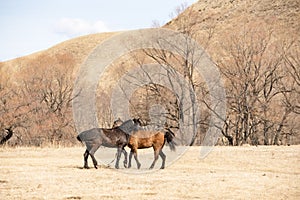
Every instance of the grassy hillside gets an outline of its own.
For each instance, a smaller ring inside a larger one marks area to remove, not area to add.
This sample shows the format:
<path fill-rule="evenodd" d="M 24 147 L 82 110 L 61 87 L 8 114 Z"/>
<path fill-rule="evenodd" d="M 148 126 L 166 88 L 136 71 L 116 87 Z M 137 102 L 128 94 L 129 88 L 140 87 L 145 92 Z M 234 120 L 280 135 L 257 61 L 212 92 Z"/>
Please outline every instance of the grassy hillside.
<path fill-rule="evenodd" d="M 249 1 L 239 0 L 208 0 L 198 2 L 186 9 L 178 9 L 178 15 L 162 27 L 185 33 L 198 41 L 219 68 L 225 83 L 227 92 L 227 114 L 228 118 L 224 119 L 223 136 L 234 141 L 235 145 L 239 145 L 243 143 L 260 144 L 293 144 L 299 142 L 299 87 L 299 60 L 300 4 L 300 0 L 266 0 L 262 1 L 254 0 Z M 46 143 L 55 143 L 72 144 L 76 142 L 74 138 L 76 133 L 72 116 L 72 98 L 73 84 L 80 66 L 96 46 L 116 33 L 100 33 L 75 38 L 56 45 L 46 50 L 5 62 L 0 63 L 0 129 L 11 127 L 16 131 L 9 143 L 20 145 L 42 145 Z M 132 55 L 125 55 L 114 62 L 104 75 L 99 83 L 98 96 L 98 112 L 101 126 L 109 127 L 114 119 L 111 115 L 110 104 L 111 89 L 123 74 L 142 60 L 156 60 L 147 58 L 140 52 L 132 52 Z M 193 85 L 204 113 L 199 122 L 196 143 L 201 143 L 209 125 L 208 121 L 212 115 L 205 85 L 202 81 L 199 74 L 189 74 L 184 76 Z M 134 96 L 135 100 L 131 109 L 134 116 L 143 117 L 145 121 L 150 120 L 147 115 L 148 109 L 136 113 L 135 105 L 140 108 L 157 103 L 166 93 L 153 93 L 153 88 L 139 90 Z M 174 68 L 183 73 L 192 66 L 184 64 L 184 58 L 177 58 L 169 54 L 167 61 Z M 171 124 L 175 124 L 178 117 L 178 102 L 172 100 L 168 105 L 164 103 L 169 114 L 173 116 Z M 153 96 L 158 97 L 148 98 L 147 94 Z"/>

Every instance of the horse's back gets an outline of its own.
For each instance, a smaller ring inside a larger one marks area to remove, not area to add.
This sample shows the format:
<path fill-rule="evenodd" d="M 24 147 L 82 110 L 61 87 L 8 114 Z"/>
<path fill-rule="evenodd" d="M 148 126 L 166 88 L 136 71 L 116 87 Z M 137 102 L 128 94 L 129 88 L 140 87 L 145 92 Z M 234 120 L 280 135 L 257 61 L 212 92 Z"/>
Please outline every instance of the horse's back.
<path fill-rule="evenodd" d="M 107 143 L 120 144 L 127 143 L 128 138 L 125 132 L 123 132 L 120 128 L 116 127 L 115 128 L 109 129 L 102 129 L 102 133 L 104 138 L 105 138 Z"/>
<path fill-rule="evenodd" d="M 77 136 L 77 140 L 78 139 L 85 144 L 88 151 L 90 151 L 93 147 L 101 145 L 101 141 L 102 142 L 100 131 L 101 133 L 101 129 L 97 128 L 93 128 L 82 132 Z"/>
<path fill-rule="evenodd" d="M 91 141 L 95 140 L 100 139 L 100 132 L 99 128 L 92 128 L 94 129 L 90 129 L 82 132 L 77 136 L 81 139 L 81 141 L 85 142 L 87 141 Z"/>
<path fill-rule="evenodd" d="M 164 141 L 164 133 L 163 133 L 159 131 L 154 131 L 138 130 L 131 135 L 129 141 L 129 145 L 136 148 L 148 148 L 157 145 L 157 144 L 162 145 L 163 145 Z"/>

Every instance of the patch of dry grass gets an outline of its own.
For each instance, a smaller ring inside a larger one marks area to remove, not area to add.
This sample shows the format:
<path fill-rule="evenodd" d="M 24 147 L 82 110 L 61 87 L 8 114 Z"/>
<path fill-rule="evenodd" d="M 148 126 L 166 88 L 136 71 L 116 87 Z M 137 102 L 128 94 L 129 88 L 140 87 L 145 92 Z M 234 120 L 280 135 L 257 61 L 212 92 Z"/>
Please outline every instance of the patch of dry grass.
<path fill-rule="evenodd" d="M 136 168 L 116 170 L 112 168 L 101 167 L 97 170 L 92 168 L 88 170 L 82 168 L 83 161 L 82 156 L 84 147 L 62 148 L 0 148 L 0 199 L 194 199 L 198 198 L 203 199 L 298 199 L 300 195 L 300 146 L 260 146 L 258 147 L 216 147 L 205 159 L 199 159 L 200 147 L 192 147 L 179 159 L 164 170 L 157 170 L 150 173 L 135 174 L 122 172 L 135 172 Z M 143 158 L 143 152 L 138 156 Z"/>

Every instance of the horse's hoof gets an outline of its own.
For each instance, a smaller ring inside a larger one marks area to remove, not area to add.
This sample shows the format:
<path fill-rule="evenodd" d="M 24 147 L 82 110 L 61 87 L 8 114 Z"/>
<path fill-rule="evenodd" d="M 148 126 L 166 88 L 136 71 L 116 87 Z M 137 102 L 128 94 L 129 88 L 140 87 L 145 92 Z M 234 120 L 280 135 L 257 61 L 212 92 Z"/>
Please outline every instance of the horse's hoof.
<path fill-rule="evenodd" d="M 85 169 L 89 169 L 89 167 L 87 166 L 82 167 Z"/>
<path fill-rule="evenodd" d="M 97 166 L 94 166 L 96 170 L 97 168 L 98 170 Z"/>
<path fill-rule="evenodd" d="M 138 169 L 140 169 L 141 165 L 140 163 L 138 166 Z"/>
<path fill-rule="evenodd" d="M 163 166 L 159 169 L 165 169 L 165 167 Z"/>

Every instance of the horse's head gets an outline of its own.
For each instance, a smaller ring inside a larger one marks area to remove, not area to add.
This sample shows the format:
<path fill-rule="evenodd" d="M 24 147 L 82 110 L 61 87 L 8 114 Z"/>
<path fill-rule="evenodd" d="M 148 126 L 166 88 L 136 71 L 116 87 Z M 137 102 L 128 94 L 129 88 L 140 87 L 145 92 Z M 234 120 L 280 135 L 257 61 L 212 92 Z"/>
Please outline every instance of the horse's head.
<path fill-rule="evenodd" d="M 124 123 L 123 122 L 119 117 L 116 121 L 114 121 L 112 128 L 115 128 L 120 126 Z"/>
<path fill-rule="evenodd" d="M 5 130 L 4 130 L 6 134 L 13 134 L 13 130 L 12 127 L 8 127 L 10 128 L 5 128 Z"/>
<path fill-rule="evenodd" d="M 135 125 L 142 126 L 142 123 L 140 119 L 138 118 L 134 118 L 133 121 Z"/>

